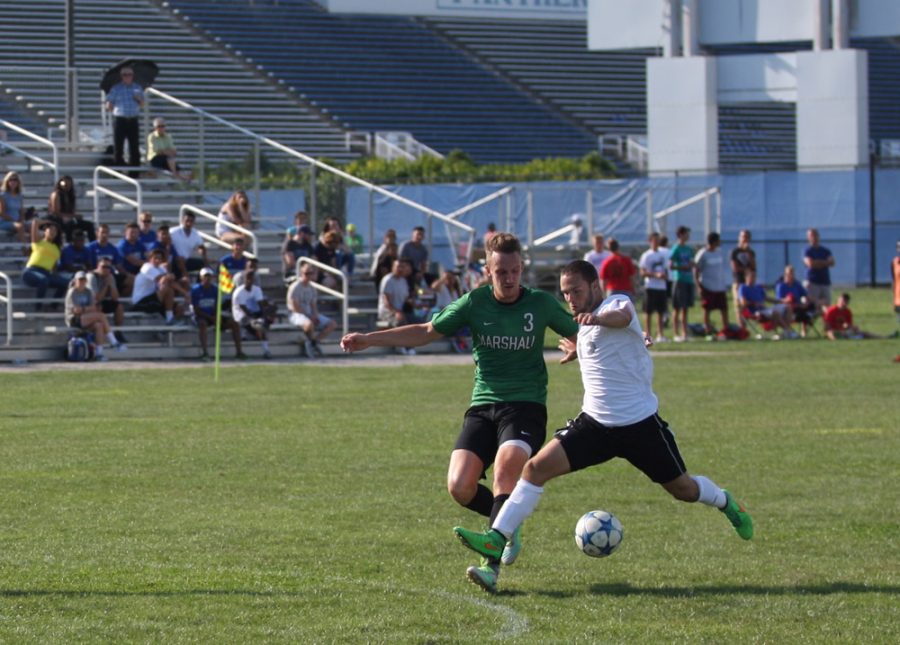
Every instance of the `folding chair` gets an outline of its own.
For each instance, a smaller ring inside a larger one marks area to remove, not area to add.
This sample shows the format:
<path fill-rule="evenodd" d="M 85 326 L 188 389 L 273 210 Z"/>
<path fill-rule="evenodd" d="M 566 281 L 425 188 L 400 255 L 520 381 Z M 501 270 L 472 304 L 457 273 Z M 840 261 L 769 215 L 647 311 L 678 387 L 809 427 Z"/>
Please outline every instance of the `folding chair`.
<path fill-rule="evenodd" d="M 766 317 L 759 313 L 752 312 L 748 307 L 743 307 L 740 313 L 742 323 L 749 329 L 751 333 L 757 340 L 761 340 L 767 337 L 766 334 L 771 334 L 775 329 L 775 324 Z M 778 334 L 773 334 L 772 339 L 776 338 Z"/>

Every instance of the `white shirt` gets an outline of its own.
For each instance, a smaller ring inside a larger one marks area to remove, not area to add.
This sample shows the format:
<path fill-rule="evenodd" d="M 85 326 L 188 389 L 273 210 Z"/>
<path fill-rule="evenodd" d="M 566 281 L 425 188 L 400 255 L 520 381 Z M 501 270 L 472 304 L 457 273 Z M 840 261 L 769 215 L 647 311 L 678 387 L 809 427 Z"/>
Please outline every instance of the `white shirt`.
<path fill-rule="evenodd" d="M 395 310 L 402 310 L 403 306 L 409 295 L 409 287 L 406 278 L 397 277 L 390 273 L 383 277 L 380 285 L 378 305 L 378 318 L 385 319 L 391 315 L 391 310 L 387 308 L 384 302 L 384 297 L 386 296 Z"/>
<path fill-rule="evenodd" d="M 164 275 L 168 272 L 163 266 L 158 267 L 149 262 L 145 262 L 142 266 L 139 272 L 135 277 L 132 293 L 132 304 L 135 304 L 147 296 L 156 292 L 156 282 L 159 277 Z"/>
<path fill-rule="evenodd" d="M 296 280 L 290 287 L 287 294 L 287 304 L 289 311 L 296 311 L 290 307 L 292 300 L 299 312 L 307 316 L 312 316 L 312 308 L 317 300 L 317 296 L 316 289 L 310 284 L 303 284 L 300 280 Z"/>
<path fill-rule="evenodd" d="M 192 227 L 190 235 L 186 233 L 183 226 L 179 226 L 170 230 L 170 235 L 173 247 L 179 256 L 186 259 L 191 257 L 197 247 L 203 244 L 203 240 L 196 229 Z"/>
<path fill-rule="evenodd" d="M 265 298 L 259 286 L 254 284 L 249 290 L 246 285 L 242 285 L 233 292 L 232 301 L 232 317 L 238 323 L 242 322 L 247 315 L 241 307 L 242 305 L 252 312 L 256 313 L 262 310 L 259 303 Z"/>
<path fill-rule="evenodd" d="M 584 255 L 583 259 L 594 266 L 599 274 L 600 269 L 603 263 L 611 254 L 609 251 L 601 251 L 591 250 Z"/>
<path fill-rule="evenodd" d="M 722 292 L 727 290 L 731 283 L 731 271 L 730 264 L 727 260 L 724 253 L 720 247 L 713 251 L 703 247 L 695 256 L 694 262 L 698 269 L 700 281 L 705 289 L 714 292 Z"/>
<path fill-rule="evenodd" d="M 652 389 L 653 363 L 645 344 L 639 317 L 628 297 L 620 294 L 614 294 L 604 300 L 593 313 L 598 315 L 606 311 L 619 310 L 629 310 L 632 316 L 629 326 L 619 329 L 601 326 L 580 326 L 577 338 L 577 349 L 584 390 L 582 411 L 601 424 L 614 427 L 633 424 L 655 414 L 658 409 L 658 400 Z"/>
<path fill-rule="evenodd" d="M 668 267 L 668 252 L 659 248 L 655 251 L 649 249 L 642 254 L 639 261 L 639 268 L 655 273 L 662 273 L 667 275 Z M 666 282 L 665 278 L 644 277 L 644 285 L 646 289 L 659 290 L 666 290 Z"/>

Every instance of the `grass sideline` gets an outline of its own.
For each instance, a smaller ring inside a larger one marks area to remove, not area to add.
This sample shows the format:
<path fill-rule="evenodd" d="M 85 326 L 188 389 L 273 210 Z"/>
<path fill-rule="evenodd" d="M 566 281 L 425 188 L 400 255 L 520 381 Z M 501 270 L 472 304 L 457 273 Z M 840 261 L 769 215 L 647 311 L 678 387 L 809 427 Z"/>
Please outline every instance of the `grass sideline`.
<path fill-rule="evenodd" d="M 897 642 L 900 638 L 900 565 L 897 560 L 899 527 L 895 485 L 900 446 L 897 341 L 693 343 L 659 352 L 655 376 L 663 416 L 672 424 L 691 472 L 706 474 L 736 493 L 754 515 L 758 535 L 745 544 L 717 511 L 676 502 L 625 464 L 613 463 L 553 482 L 526 529 L 523 556 L 501 576 L 502 594 L 488 597 L 463 580 L 472 558 L 450 535 L 452 525 L 478 526 L 479 518 L 453 504 L 443 487 L 447 459 L 470 393 L 472 366 L 327 367 L 302 365 L 247 366 L 223 372 L 219 387 L 201 370 L 38 372 L 0 375 L 7 411 L 0 419 L 0 523 L 0 642 L 468 642 L 502 639 L 517 643 L 630 642 Z M 625 544 L 612 558 L 594 561 L 577 552 L 571 532 L 580 514 L 597 507 L 614 511 L 625 524 Z M 550 424 L 557 428 L 580 408 L 581 390 L 577 367 L 551 365 Z M 892 315 L 870 319 L 864 295 L 852 304 L 862 325 L 882 334 L 891 330 Z"/>

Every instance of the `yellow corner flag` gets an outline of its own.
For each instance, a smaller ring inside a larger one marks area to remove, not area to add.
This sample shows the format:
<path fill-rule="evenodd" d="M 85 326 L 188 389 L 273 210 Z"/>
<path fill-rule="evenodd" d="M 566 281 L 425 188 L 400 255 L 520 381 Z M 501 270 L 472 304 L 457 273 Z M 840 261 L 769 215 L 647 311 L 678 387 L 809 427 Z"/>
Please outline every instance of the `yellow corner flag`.
<path fill-rule="evenodd" d="M 219 290 L 227 294 L 231 294 L 234 290 L 234 284 L 230 272 L 224 264 L 220 264 L 219 267 L 218 280 Z"/>

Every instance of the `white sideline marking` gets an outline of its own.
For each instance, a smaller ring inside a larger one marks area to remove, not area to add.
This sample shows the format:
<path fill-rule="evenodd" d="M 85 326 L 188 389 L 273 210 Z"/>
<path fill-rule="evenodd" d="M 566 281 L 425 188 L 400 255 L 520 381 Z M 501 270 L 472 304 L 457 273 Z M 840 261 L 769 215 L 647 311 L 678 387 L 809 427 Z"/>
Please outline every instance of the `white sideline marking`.
<path fill-rule="evenodd" d="M 507 607 L 476 597 L 439 590 L 429 589 L 425 590 L 416 588 L 404 587 L 405 591 L 420 595 L 433 595 L 449 600 L 473 605 L 504 616 L 506 620 L 500 631 L 495 634 L 494 638 L 504 640 L 518 636 L 528 631 L 529 627 L 527 619 L 517 612 Z M 398 586 L 377 581 L 340 577 L 328 577 L 332 581 L 379 588 L 386 591 L 397 592 Z"/>

